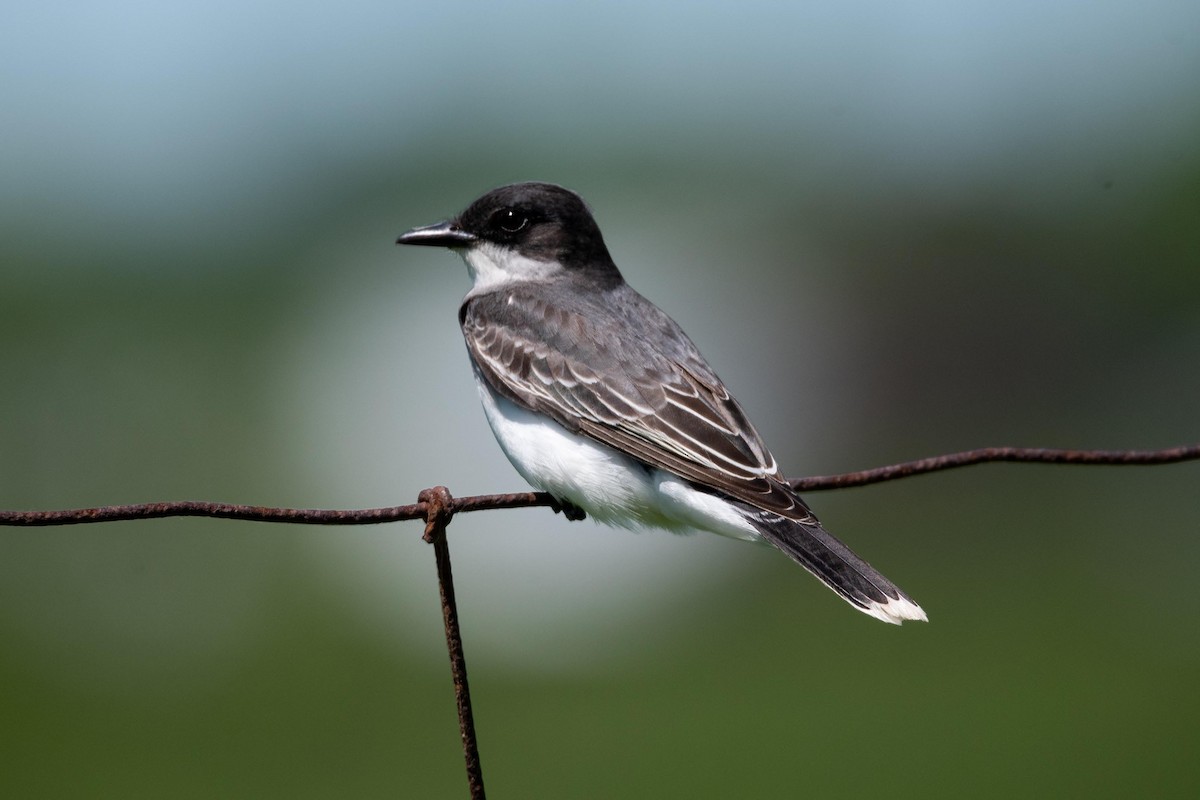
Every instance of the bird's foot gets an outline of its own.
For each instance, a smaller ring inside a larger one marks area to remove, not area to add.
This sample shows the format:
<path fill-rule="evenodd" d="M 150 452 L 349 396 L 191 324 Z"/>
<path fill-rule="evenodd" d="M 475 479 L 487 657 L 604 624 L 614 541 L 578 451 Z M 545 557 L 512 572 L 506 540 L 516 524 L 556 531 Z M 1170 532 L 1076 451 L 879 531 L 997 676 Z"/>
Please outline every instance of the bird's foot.
<path fill-rule="evenodd" d="M 568 501 L 552 497 L 550 506 L 555 513 L 562 513 L 564 517 L 571 521 L 580 521 L 586 519 L 586 512 L 581 508 L 573 504 Z"/>

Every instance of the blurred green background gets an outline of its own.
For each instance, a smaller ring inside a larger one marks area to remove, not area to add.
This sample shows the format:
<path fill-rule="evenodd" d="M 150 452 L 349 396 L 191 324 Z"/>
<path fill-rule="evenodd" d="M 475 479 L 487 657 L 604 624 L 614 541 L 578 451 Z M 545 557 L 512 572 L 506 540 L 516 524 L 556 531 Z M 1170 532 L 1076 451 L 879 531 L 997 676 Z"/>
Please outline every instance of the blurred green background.
<path fill-rule="evenodd" d="M 0 508 L 31 509 L 177 499 L 342 508 L 402 504 L 438 482 L 460 495 L 522 489 L 483 423 L 454 315 L 468 279 L 452 254 L 394 248 L 396 234 L 454 213 L 487 188 L 519 179 L 555 180 L 587 197 L 629 282 L 677 317 L 740 397 L 789 475 L 831 473 L 979 446 L 1158 447 L 1200 439 L 1200 6 L 1190 2 L 684 4 L 218 3 L 10 3 L 0 33 Z M 922 602 L 932 622 L 895 629 L 855 613 L 778 553 L 713 537 L 613 531 L 528 509 L 459 517 L 450 533 L 487 786 L 494 797 L 1195 797 L 1200 788 L 1199 464 L 1152 468 L 986 466 L 809 498 L 828 526 Z M 0 797 L 460 797 L 466 790 L 433 570 L 418 524 L 320 530 L 199 519 L 0 532 Z"/>

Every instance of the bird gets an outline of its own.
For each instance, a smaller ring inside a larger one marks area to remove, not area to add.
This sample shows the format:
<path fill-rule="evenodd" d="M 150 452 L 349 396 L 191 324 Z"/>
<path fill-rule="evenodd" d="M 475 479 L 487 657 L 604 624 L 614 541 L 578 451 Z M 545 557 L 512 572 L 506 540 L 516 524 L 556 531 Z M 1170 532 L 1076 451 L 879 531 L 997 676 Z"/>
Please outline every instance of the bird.
<path fill-rule="evenodd" d="M 655 527 L 677 532 L 699 530 L 774 545 L 859 611 L 888 623 L 928 619 L 919 604 L 826 530 L 789 483 L 742 408 L 676 321 L 628 285 L 611 257 L 591 209 L 577 193 L 550 182 L 520 182 L 487 191 L 455 217 L 404 232 L 396 244 L 446 247 L 463 257 L 473 283 L 457 312 L 485 415 L 499 445 L 518 473 L 534 488 L 548 493 L 570 519 L 584 518 L 622 528 Z"/>

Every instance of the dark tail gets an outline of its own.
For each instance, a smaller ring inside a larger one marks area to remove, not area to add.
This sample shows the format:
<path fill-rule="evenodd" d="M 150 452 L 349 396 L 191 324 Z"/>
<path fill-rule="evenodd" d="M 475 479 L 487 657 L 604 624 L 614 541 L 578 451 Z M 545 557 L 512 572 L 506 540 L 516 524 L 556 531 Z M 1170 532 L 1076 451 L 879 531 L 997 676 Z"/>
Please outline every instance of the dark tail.
<path fill-rule="evenodd" d="M 820 526 L 815 518 L 802 522 L 767 512 L 747 510 L 747 517 L 764 539 L 785 553 L 860 611 L 889 623 L 899 624 L 906 620 L 928 621 L 925 612 L 899 588 Z"/>

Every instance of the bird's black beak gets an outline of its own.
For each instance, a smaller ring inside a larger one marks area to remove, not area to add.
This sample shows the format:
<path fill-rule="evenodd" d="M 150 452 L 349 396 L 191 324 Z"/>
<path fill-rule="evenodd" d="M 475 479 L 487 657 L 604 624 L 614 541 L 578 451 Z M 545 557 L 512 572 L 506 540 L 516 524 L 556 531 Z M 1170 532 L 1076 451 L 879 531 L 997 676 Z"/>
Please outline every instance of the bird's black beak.
<path fill-rule="evenodd" d="M 418 227 L 404 233 L 396 240 L 396 244 L 435 246 L 451 248 L 463 248 L 476 241 L 476 236 L 460 228 L 453 219 L 426 226 Z"/>

